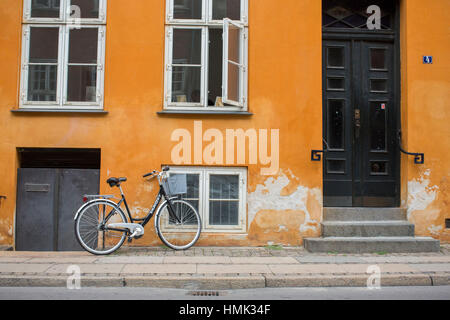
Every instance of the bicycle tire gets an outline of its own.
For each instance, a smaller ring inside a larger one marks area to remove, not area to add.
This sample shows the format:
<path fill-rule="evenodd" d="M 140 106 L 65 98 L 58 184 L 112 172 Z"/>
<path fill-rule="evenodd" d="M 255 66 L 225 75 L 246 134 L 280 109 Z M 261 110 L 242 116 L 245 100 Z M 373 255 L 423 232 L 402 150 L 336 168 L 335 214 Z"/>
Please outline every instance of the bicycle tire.
<path fill-rule="evenodd" d="M 122 232 L 108 230 L 101 230 L 100 227 L 101 224 L 99 220 L 100 210 L 96 211 L 95 207 L 99 205 L 103 205 L 104 209 L 109 208 L 109 210 L 104 210 L 103 212 L 114 212 L 105 223 L 127 223 L 126 217 L 122 210 L 116 205 L 110 201 L 100 199 L 92 201 L 86 204 L 80 213 L 75 221 L 75 236 L 82 248 L 91 253 L 97 255 L 107 255 L 112 253 L 121 247 L 125 240 L 127 235 L 126 231 Z M 112 238 L 118 238 L 117 243 L 113 242 Z M 108 240 L 106 237 L 106 232 L 111 232 L 108 235 Z M 101 250 L 99 249 L 99 245 L 101 246 Z M 108 248 L 105 247 L 107 243 Z M 102 232 L 102 238 L 100 235 Z"/>
<path fill-rule="evenodd" d="M 177 223 L 171 218 L 167 207 L 169 202 L 167 201 L 163 203 L 158 210 L 155 220 L 155 229 L 159 237 L 164 244 L 174 250 L 186 250 L 193 246 L 198 240 L 200 236 L 202 228 L 202 224 L 200 216 L 197 210 L 188 202 L 184 200 L 173 200 L 171 203 L 178 218 L 180 219 L 181 223 Z"/>

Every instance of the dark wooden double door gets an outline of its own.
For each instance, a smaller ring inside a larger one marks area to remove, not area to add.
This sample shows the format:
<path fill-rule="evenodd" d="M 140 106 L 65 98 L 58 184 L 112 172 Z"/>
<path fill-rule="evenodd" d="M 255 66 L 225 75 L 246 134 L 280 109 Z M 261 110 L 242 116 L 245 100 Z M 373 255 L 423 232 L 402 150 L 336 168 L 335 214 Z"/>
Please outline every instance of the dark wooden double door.
<path fill-rule="evenodd" d="M 324 157 L 324 205 L 342 207 L 394 207 L 399 205 L 399 152 L 397 143 L 398 119 L 398 90 L 396 70 L 397 66 L 396 60 L 395 45 L 393 41 L 375 41 L 355 39 L 323 39 L 323 131 L 325 152 Z"/>

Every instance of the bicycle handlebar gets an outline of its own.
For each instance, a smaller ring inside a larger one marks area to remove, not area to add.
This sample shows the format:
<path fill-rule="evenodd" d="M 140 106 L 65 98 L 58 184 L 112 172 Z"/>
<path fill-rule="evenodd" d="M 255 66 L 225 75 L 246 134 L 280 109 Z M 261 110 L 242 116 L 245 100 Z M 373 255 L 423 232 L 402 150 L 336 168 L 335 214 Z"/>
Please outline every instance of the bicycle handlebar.
<path fill-rule="evenodd" d="M 143 174 L 143 178 L 146 178 L 153 175 L 161 173 L 156 170 L 153 171 L 153 172 L 145 174 L 144 176 Z M 170 170 L 170 168 L 166 166 L 166 168 L 165 166 L 162 170 L 162 172 L 166 172 Z"/>
<path fill-rule="evenodd" d="M 156 170 L 152 172 L 147 174 L 143 175 L 143 178 L 145 178 L 155 174 L 156 172 L 157 174 Z"/>

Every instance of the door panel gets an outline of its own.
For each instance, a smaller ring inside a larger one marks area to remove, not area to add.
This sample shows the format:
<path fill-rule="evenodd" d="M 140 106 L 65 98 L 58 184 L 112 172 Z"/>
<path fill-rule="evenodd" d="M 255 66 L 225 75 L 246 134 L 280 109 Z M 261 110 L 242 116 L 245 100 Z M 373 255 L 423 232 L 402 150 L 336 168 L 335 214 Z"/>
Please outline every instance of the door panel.
<path fill-rule="evenodd" d="M 21 251 L 77 251 L 82 249 L 76 240 L 74 233 L 74 223 L 73 218 L 77 209 L 82 205 L 82 195 L 87 194 L 99 194 L 99 169 L 55 169 L 21 168 L 18 172 L 18 180 L 16 226 L 16 250 Z"/>
<path fill-rule="evenodd" d="M 327 150 L 324 162 L 324 206 L 398 206 L 398 184 L 399 160 L 395 138 L 398 112 L 396 104 L 395 87 L 394 45 L 390 42 L 374 42 L 351 39 L 349 40 L 323 40 L 324 72 L 323 84 L 324 88 L 323 101 L 324 109 L 323 116 L 324 138 Z"/>
<path fill-rule="evenodd" d="M 341 41 L 329 41 L 323 46 L 324 66 L 324 91 L 325 91 L 323 103 L 325 107 L 323 115 L 324 131 L 324 143 L 327 150 L 326 158 L 324 162 L 324 196 L 331 205 L 352 206 L 352 158 L 351 123 L 352 122 L 350 109 L 352 104 L 350 75 L 351 73 L 351 48 L 349 42 Z"/>
<path fill-rule="evenodd" d="M 82 249 L 75 237 L 74 230 L 74 223 L 73 218 L 77 210 L 83 203 L 82 196 L 86 194 L 98 194 L 99 188 L 99 170 L 93 169 L 65 169 L 61 171 L 59 187 L 58 216 L 58 226 L 57 251 L 78 251 Z"/>
<path fill-rule="evenodd" d="M 55 243 L 55 234 L 54 203 L 56 192 L 57 175 L 55 170 L 51 169 L 18 169 L 17 205 L 16 222 L 16 239 L 15 244 L 16 250 L 21 251 L 25 250 L 30 251 L 53 251 Z"/>

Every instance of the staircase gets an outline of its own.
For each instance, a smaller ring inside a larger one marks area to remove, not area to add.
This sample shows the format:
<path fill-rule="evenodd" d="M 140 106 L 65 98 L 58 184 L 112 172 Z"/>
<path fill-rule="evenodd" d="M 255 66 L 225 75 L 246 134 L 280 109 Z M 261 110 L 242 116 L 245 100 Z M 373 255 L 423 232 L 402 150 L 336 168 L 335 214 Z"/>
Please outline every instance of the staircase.
<path fill-rule="evenodd" d="M 429 252 L 438 252 L 440 249 L 440 242 L 430 237 L 414 237 L 414 225 L 408 222 L 406 218 L 406 209 L 396 208 L 324 208 L 323 214 L 322 233 L 322 238 L 308 238 L 304 240 L 304 245 L 307 250 L 311 252 L 340 253 L 406 253 Z"/>

